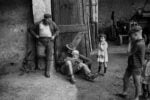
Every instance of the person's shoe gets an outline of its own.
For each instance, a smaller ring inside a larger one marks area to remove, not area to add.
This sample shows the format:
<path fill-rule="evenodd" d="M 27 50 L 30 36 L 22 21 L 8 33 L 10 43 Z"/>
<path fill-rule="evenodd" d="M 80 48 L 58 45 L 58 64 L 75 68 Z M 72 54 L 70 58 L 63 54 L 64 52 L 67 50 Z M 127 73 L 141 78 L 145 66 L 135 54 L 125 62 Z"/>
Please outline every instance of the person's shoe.
<path fill-rule="evenodd" d="M 97 73 L 93 74 L 89 74 L 87 78 L 87 80 L 91 81 L 95 81 L 93 80 L 99 76 L 99 74 Z"/>
<path fill-rule="evenodd" d="M 127 93 L 118 93 L 120 94 L 116 94 L 116 96 L 126 99 L 127 99 Z"/>
<path fill-rule="evenodd" d="M 105 73 L 102 73 L 101 76 L 105 76 Z"/>
<path fill-rule="evenodd" d="M 93 74 L 92 73 L 91 79 L 93 80 L 99 76 L 99 74 L 97 73 Z"/>
<path fill-rule="evenodd" d="M 104 76 L 104 73 L 98 72 L 99 76 Z"/>
<path fill-rule="evenodd" d="M 45 76 L 46 78 L 50 78 L 50 73 L 49 72 L 45 72 Z"/>
<path fill-rule="evenodd" d="M 125 98 L 127 98 L 127 92 L 124 92 L 120 94 L 120 97 Z"/>
<path fill-rule="evenodd" d="M 76 82 L 75 77 L 73 76 L 71 76 L 69 80 L 71 84 L 75 84 Z"/>

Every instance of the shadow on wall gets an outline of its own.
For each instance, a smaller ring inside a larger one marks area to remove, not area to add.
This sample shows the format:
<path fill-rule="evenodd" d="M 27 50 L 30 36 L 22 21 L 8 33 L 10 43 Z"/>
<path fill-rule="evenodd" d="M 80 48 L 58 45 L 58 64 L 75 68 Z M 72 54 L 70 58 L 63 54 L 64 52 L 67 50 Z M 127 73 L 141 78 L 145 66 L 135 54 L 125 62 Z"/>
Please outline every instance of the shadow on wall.
<path fill-rule="evenodd" d="M 12 71 L 12 69 L 16 69 L 17 65 L 19 65 L 21 64 L 22 60 L 24 57 L 26 49 L 26 33 L 28 25 L 28 24 L 32 22 L 31 7 L 31 0 L 0 0 L 0 21 L 0 66 L 1 64 L 0 68 L 1 72 L 7 73 Z M 19 67 L 21 66 L 17 66 Z"/>

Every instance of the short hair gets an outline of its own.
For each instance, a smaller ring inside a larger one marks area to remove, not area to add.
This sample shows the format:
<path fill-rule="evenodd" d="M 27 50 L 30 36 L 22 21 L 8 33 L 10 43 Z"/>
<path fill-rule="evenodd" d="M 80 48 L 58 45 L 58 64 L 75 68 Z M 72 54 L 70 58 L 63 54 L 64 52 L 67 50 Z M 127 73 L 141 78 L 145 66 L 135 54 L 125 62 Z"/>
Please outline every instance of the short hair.
<path fill-rule="evenodd" d="M 142 30 L 142 27 L 138 25 L 135 25 L 137 26 L 133 26 L 130 30 L 129 33 L 132 34 L 138 32 Z"/>
<path fill-rule="evenodd" d="M 48 18 L 52 18 L 52 15 L 50 14 L 44 14 L 44 18 L 47 19 Z"/>
<path fill-rule="evenodd" d="M 99 36 L 99 38 L 103 37 L 106 38 L 106 35 L 103 33 L 102 32 Z"/>

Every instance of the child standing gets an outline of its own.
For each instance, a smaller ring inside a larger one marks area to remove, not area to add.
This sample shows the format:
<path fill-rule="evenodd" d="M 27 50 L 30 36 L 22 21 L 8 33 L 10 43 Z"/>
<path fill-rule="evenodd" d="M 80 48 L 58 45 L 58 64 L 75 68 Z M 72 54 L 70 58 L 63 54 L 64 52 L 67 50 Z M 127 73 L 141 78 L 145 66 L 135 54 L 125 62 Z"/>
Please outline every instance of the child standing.
<path fill-rule="evenodd" d="M 130 53 L 128 59 L 128 65 L 126 71 L 124 75 L 123 82 L 124 83 L 123 86 L 123 91 L 122 95 L 125 97 L 126 97 L 129 84 L 129 80 L 131 76 L 133 77 L 135 88 L 135 99 L 133 100 L 139 100 L 139 96 L 141 95 L 141 78 L 142 70 L 144 62 L 145 52 L 145 42 L 143 38 L 142 37 L 142 27 L 140 26 L 134 26 L 130 31 L 131 40 L 131 44 Z"/>
<path fill-rule="evenodd" d="M 98 46 L 97 50 L 93 51 L 91 54 L 91 55 L 96 54 L 97 54 L 97 61 L 99 64 L 98 72 L 99 74 L 102 68 L 103 66 L 104 68 L 104 74 L 106 74 L 107 70 L 108 57 L 108 53 L 107 48 L 108 50 L 108 44 L 106 40 L 106 35 L 102 33 L 103 34 L 100 34 Z"/>

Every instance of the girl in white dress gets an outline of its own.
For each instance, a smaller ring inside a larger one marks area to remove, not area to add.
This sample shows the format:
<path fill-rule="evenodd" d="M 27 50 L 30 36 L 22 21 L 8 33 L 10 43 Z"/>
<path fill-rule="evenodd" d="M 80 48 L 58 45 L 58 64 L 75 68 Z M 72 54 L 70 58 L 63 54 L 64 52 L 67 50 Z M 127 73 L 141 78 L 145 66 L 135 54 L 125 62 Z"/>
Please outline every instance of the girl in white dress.
<path fill-rule="evenodd" d="M 91 52 L 91 55 L 97 54 L 97 62 L 99 63 L 99 67 L 98 72 L 99 74 L 103 66 L 104 68 L 104 75 L 107 71 L 107 67 L 108 59 L 108 49 L 107 51 L 108 47 L 108 44 L 106 40 L 106 35 L 104 34 L 100 34 L 99 40 L 98 47 L 95 51 Z"/>

